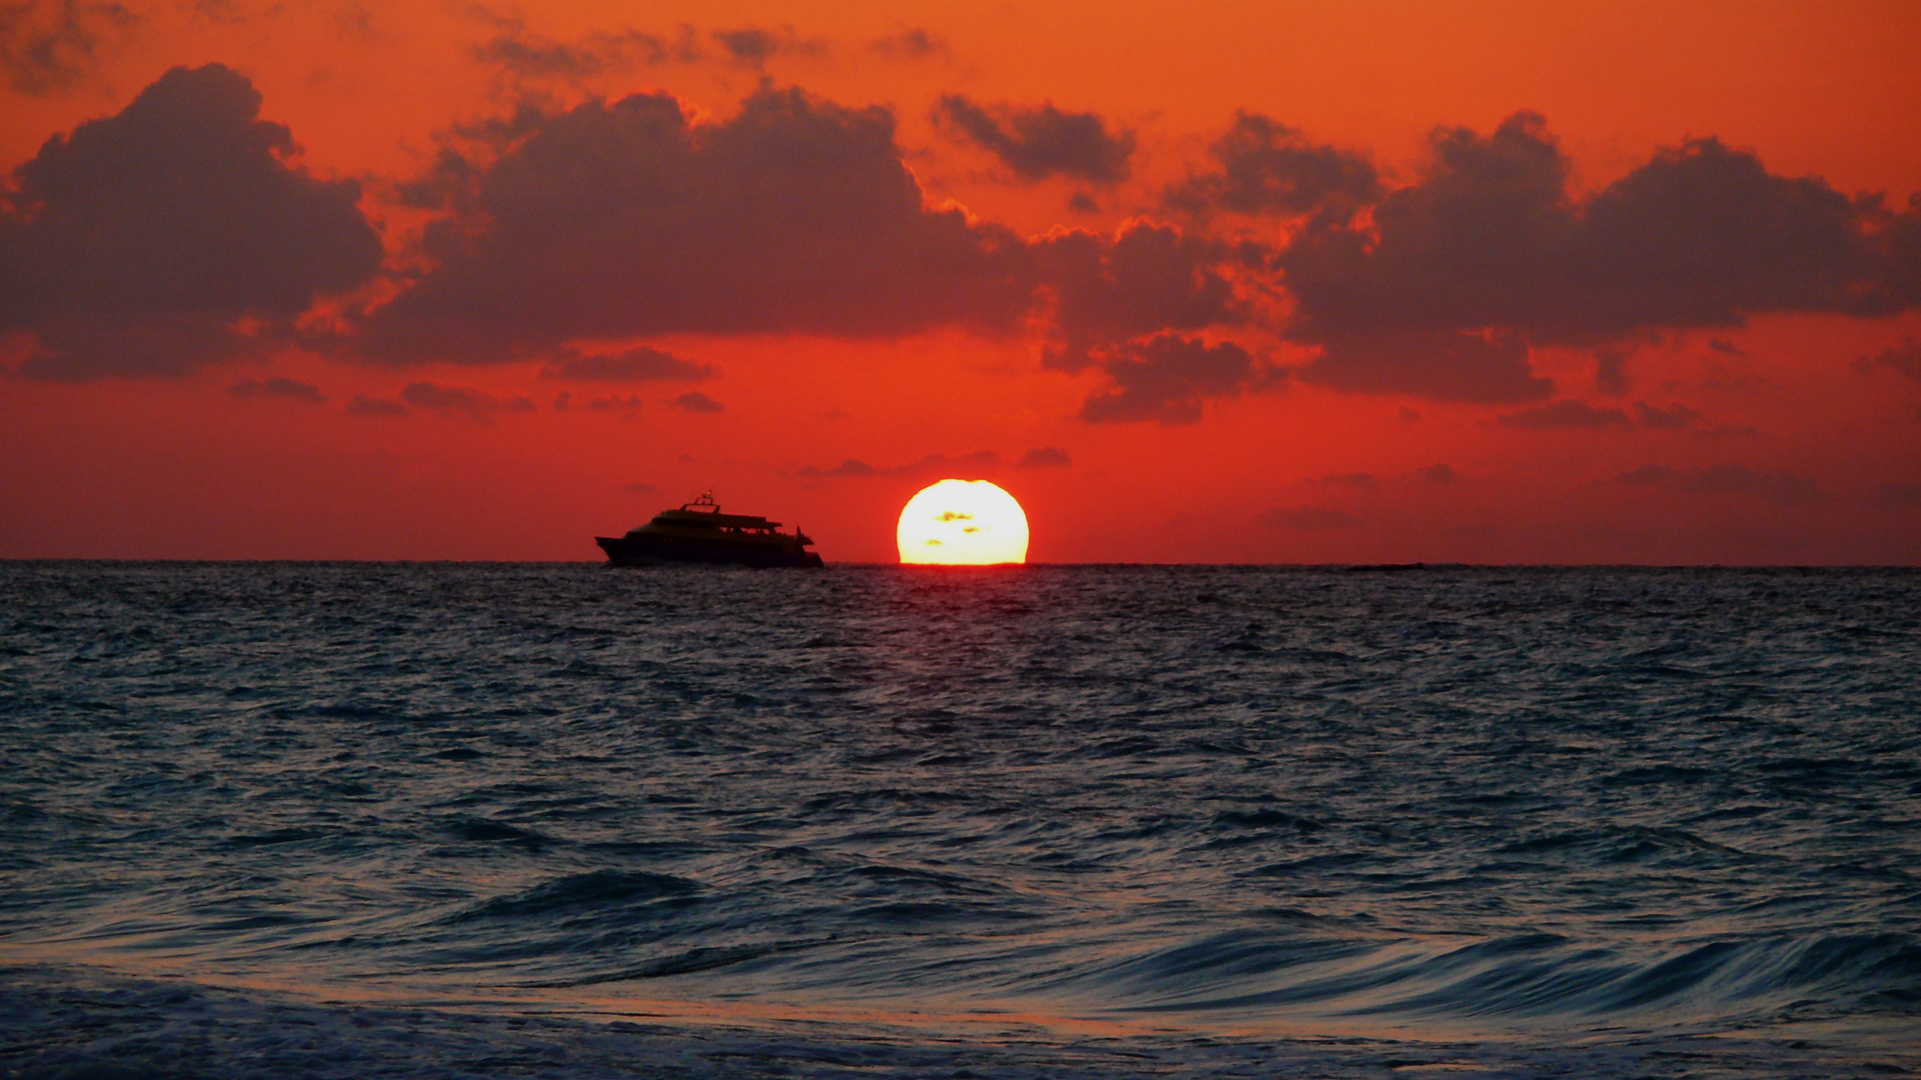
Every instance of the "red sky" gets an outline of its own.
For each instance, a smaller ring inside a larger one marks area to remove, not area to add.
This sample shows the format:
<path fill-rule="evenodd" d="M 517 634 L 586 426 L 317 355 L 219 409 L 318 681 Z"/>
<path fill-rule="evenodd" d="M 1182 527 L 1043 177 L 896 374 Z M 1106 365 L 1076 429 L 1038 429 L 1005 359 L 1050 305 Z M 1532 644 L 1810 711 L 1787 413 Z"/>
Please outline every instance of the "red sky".
<path fill-rule="evenodd" d="M 326 1 L 36 2 L 0 16 L 0 557 L 599 559 L 592 535 L 619 532 L 710 487 L 726 508 L 803 525 L 829 561 L 893 561 L 894 517 L 915 489 L 946 476 L 995 479 L 1027 508 L 1035 562 L 1921 563 L 1921 10 L 1908 3 L 1473 4 L 581 3 L 380 5 Z"/>

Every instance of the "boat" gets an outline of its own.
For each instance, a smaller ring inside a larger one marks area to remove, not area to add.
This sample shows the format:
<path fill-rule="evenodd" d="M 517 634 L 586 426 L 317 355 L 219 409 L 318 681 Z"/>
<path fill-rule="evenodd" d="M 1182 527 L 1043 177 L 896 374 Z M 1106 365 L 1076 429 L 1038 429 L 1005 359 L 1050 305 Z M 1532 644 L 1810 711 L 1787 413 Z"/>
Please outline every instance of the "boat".
<path fill-rule="evenodd" d="M 595 537 L 596 543 L 606 552 L 611 566 L 647 566 L 671 564 L 718 564 L 763 567 L 822 567 L 821 555 L 804 549 L 815 542 L 797 528 L 790 534 L 777 531 L 780 524 L 763 517 L 722 513 L 710 491 L 691 502 L 660 513 L 645 525 L 632 529 L 621 537 Z"/>

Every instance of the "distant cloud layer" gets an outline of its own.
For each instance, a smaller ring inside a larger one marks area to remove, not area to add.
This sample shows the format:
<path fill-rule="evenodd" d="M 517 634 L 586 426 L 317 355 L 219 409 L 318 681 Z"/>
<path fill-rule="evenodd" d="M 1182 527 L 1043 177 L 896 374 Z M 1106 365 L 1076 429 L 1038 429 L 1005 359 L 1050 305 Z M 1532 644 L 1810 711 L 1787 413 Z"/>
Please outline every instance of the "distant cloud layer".
<path fill-rule="evenodd" d="M 1783 469 L 1758 470 L 1739 463 L 1724 463 L 1684 472 L 1663 464 L 1648 464 L 1616 474 L 1615 483 L 1633 486 L 1663 486 L 1687 494 L 1732 495 L 1759 498 L 1783 507 L 1804 507 L 1825 503 L 1829 497 L 1812 476 Z"/>
<path fill-rule="evenodd" d="M 840 465 L 825 469 L 809 466 L 797 470 L 793 475 L 800 477 L 843 478 L 925 478 L 940 474 L 950 474 L 963 479 L 965 475 L 996 469 L 1000 463 L 999 456 L 992 451 L 983 449 L 956 458 L 937 452 L 912 463 L 890 467 L 876 467 L 857 459 L 846 459 Z"/>
<path fill-rule="evenodd" d="M 617 354 L 585 353 L 573 350 L 562 350 L 560 360 L 542 369 L 540 377 L 574 381 L 627 382 L 652 380 L 675 381 L 697 381 L 714 377 L 712 366 L 681 359 L 666 351 L 646 346 L 641 346 Z"/>
<path fill-rule="evenodd" d="M 245 399 L 287 399 L 312 404 L 321 404 L 327 402 L 328 398 L 317 386 L 282 376 L 273 376 L 263 380 L 249 380 L 231 385 L 229 390 L 234 396 Z"/>
<path fill-rule="evenodd" d="M 1049 446 L 1028 449 L 1016 464 L 1017 468 L 1063 468 L 1072 466 L 1072 461 L 1067 451 L 1061 448 Z"/>
<path fill-rule="evenodd" d="M 506 115 L 454 127 L 433 167 L 386 190 L 435 216 L 417 239 L 398 235 L 384 280 L 382 240 L 360 211 L 361 187 L 306 171 L 287 127 L 259 119 L 261 95 L 234 70 L 212 65 L 169 71 L 119 113 L 51 138 L 0 197 L 0 334 L 21 345 L 18 374 L 53 379 L 177 374 L 295 338 L 340 356 L 394 364 L 538 362 L 543 379 L 608 383 L 707 380 L 715 369 L 639 341 L 670 335 L 806 335 L 875 341 L 947 329 L 1033 344 L 1044 367 L 1091 380 L 1077 415 L 1089 423 L 1194 423 L 1210 402 L 1295 380 L 1331 389 L 1508 406 L 1493 423 L 1514 429 L 1677 430 L 1700 418 L 1688 405 L 1629 402 L 1628 351 L 1653 331 L 1728 328 L 1765 313 L 1889 316 L 1921 305 L 1921 196 L 1901 207 L 1770 172 L 1754 154 L 1706 137 L 1663 150 L 1598 192 L 1575 192 L 1571 164 L 1540 115 L 1519 111 L 1491 132 L 1438 128 L 1412 181 L 1397 185 L 1362 152 L 1321 143 L 1265 114 L 1238 112 L 1190 175 L 1147 191 L 1113 188 L 1101 204 L 1155 208 L 1108 231 L 1058 228 L 1032 236 L 925 195 L 886 107 L 850 107 L 763 79 L 730 117 L 701 119 L 664 91 L 557 107 L 531 91 Z M 511 76 L 577 81 L 627 68 L 706 59 L 756 67 L 779 55 L 820 56 L 829 45 L 784 26 L 599 32 L 568 41 L 538 37 L 519 18 L 474 8 L 487 29 L 473 54 Z M 1095 113 L 981 101 L 950 92 L 933 108 L 937 127 L 991 153 L 1014 177 L 1118 185 L 1133 173 L 1137 136 Z M 31 61 L 56 76 L 112 18 L 69 4 L 0 15 L 0 57 L 17 80 Z M 1538 348 L 1591 349 L 1600 406 L 1564 398 L 1534 364 Z M 867 47 L 909 59 L 944 49 L 927 31 L 907 27 Z M 1915 343 L 1907 340 L 1856 364 L 1921 378 Z M 712 398 L 689 393 L 677 405 L 700 412 Z M 337 296 L 325 320 L 294 321 Z"/>
<path fill-rule="evenodd" d="M 83 123 L 68 136 L 55 136 L 14 173 L 15 186 L 0 205 L 0 332 L 28 331 L 37 338 L 38 350 L 20 369 L 31 378 L 81 379 L 105 375 L 172 375 L 235 354 L 244 344 L 231 325 L 244 316 L 275 322 L 301 314 L 321 295 L 348 290 L 372 279 L 382 259 L 381 241 L 357 208 L 360 186 L 351 180 L 322 180 L 287 162 L 295 147 L 286 126 L 259 120 L 260 95 L 244 77 L 218 64 L 170 71 L 115 116 Z"/>

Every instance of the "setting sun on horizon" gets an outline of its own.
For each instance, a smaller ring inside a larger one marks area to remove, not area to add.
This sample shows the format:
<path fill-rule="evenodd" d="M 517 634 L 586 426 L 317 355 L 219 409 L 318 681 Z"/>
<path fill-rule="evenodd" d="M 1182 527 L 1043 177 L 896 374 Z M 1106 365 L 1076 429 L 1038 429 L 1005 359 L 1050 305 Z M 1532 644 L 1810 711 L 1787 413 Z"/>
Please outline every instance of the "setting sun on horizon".
<path fill-rule="evenodd" d="M 990 481 L 945 479 L 918 492 L 901 511 L 895 535 L 901 564 L 992 565 L 1025 563 L 1029 544 L 1029 527 L 1023 508 L 1013 496 Z"/>

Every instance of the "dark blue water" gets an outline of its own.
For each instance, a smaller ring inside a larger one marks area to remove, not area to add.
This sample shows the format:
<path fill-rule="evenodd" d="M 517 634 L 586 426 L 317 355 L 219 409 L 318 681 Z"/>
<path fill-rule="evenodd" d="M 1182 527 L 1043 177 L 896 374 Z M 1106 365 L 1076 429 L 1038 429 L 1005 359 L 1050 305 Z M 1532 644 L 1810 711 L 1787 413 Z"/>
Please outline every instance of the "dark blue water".
<path fill-rule="evenodd" d="M 1921 1061 L 1921 573 L 1905 571 L 1040 567 L 963 570 L 840 567 L 814 573 L 528 565 L 0 564 L 0 1013 L 0 1069 L 153 1061 L 211 1015 L 234 1031 L 279 1031 L 292 1015 L 319 1039 L 305 1058 L 263 1034 L 205 1050 L 204 1075 L 325 1071 L 362 1053 L 431 1075 L 512 1071 L 946 1076 L 964 1059 L 981 1075 L 1353 1074 L 1425 1068 L 1507 1075 L 1883 1074 Z"/>

